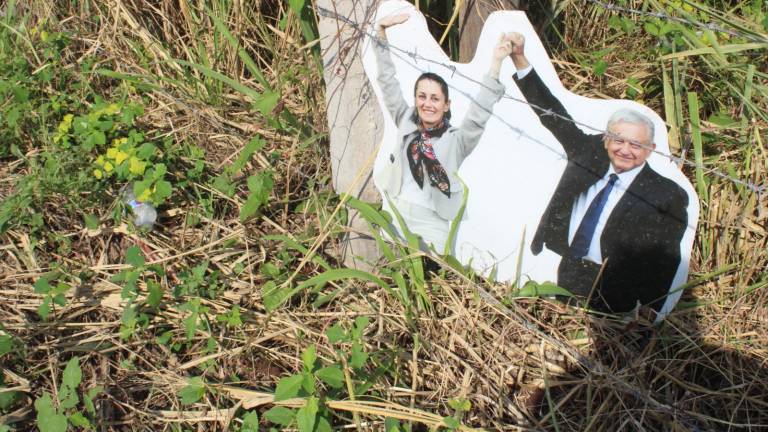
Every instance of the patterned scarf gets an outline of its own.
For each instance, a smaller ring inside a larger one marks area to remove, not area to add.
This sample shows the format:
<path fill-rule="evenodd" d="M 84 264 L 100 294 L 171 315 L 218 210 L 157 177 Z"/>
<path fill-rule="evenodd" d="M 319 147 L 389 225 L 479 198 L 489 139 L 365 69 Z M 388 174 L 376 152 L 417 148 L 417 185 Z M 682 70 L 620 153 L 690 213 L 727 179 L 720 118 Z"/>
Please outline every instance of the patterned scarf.
<path fill-rule="evenodd" d="M 438 138 L 450 127 L 450 123 L 444 118 L 439 126 L 432 128 L 425 128 L 421 125 L 408 146 L 407 152 L 407 157 L 412 175 L 421 189 L 423 189 L 424 179 L 424 171 L 426 171 L 429 179 L 430 185 L 435 187 L 450 199 L 450 182 L 445 170 L 437 159 L 431 141 L 432 137 Z"/>

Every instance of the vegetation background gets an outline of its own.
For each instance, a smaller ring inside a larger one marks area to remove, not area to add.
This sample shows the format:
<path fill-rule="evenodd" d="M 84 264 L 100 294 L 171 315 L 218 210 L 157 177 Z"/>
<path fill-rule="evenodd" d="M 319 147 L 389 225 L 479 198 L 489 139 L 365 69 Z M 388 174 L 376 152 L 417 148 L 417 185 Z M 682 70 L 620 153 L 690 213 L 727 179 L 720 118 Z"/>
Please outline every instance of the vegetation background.
<path fill-rule="evenodd" d="M 639 317 L 599 317 L 537 297 L 555 288 L 546 283 L 500 284 L 447 261 L 437 274 L 425 275 L 420 253 L 411 245 L 381 245 L 386 257 L 371 273 L 342 268 L 334 258 L 345 228 L 344 199 L 376 227 L 388 224 L 375 205 L 339 197 L 330 189 L 327 128 L 315 6 L 311 1 L 146 0 L 5 1 L 0 21 L 0 430 L 78 430 L 428 430 L 765 430 L 768 426 L 768 281 L 766 173 L 768 7 L 762 0 L 618 0 L 615 4 L 633 11 L 611 9 L 593 0 L 530 2 L 528 13 L 545 38 L 565 86 L 585 96 L 637 99 L 665 116 L 674 153 L 692 163 L 683 167 L 698 189 L 702 208 L 689 281 L 677 310 L 658 328 Z M 449 53 L 456 59 L 458 1 L 417 1 Z M 159 209 L 159 222 L 150 230 L 134 226 L 121 196 L 129 189 Z"/>

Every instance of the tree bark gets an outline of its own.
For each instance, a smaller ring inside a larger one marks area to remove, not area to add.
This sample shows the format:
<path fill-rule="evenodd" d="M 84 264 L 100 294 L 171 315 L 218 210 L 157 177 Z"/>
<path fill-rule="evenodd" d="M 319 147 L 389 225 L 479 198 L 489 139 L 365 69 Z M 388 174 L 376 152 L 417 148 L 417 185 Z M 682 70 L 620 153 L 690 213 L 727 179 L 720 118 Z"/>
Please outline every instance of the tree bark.
<path fill-rule="evenodd" d="M 377 144 L 382 138 L 384 121 L 372 88 L 363 69 L 361 53 L 365 37 L 349 24 L 341 20 L 320 15 L 318 26 L 320 36 L 326 88 L 326 103 L 329 128 L 332 182 L 337 193 L 347 193 L 366 202 L 379 202 L 381 198 L 373 183 L 372 172 Z M 370 234 L 367 222 L 354 209 L 349 209 L 348 232 L 342 242 L 341 256 L 346 266 L 361 269 L 369 269 L 380 255 L 374 239 Z M 373 17 L 378 0 L 317 0 L 317 6 L 333 12 L 363 26 Z"/>
<path fill-rule="evenodd" d="M 459 22 L 459 62 L 465 63 L 471 61 L 474 56 L 477 44 L 486 19 L 492 12 L 499 10 L 520 10 L 524 0 L 465 0 L 460 11 Z"/>

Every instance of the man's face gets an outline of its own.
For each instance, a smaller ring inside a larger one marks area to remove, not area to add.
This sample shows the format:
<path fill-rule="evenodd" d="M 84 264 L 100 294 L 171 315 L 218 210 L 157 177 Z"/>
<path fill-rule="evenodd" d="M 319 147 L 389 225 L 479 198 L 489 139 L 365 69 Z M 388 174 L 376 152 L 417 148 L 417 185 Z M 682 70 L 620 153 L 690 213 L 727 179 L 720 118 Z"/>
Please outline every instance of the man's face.
<path fill-rule="evenodd" d="M 604 140 L 604 145 L 612 165 L 617 173 L 625 172 L 642 165 L 655 147 L 646 125 L 623 122 L 616 122 L 608 129 L 614 136 L 605 135 Z"/>

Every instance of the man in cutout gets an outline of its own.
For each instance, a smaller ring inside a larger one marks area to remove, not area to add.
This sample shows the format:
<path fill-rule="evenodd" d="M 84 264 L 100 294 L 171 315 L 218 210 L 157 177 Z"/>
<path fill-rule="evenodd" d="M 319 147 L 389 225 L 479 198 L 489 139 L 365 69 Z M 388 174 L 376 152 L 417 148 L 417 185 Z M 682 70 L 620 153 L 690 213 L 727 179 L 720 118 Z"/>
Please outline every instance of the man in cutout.
<path fill-rule="evenodd" d="M 679 185 L 655 172 L 646 161 L 655 147 L 653 140 L 654 124 L 644 115 L 631 109 L 620 109 L 613 114 L 607 124 L 607 134 L 587 134 L 570 121 L 571 116 L 543 82 L 524 55 L 524 36 L 513 32 L 509 37 L 513 44 L 511 58 L 517 70 L 514 79 L 526 99 L 532 104 L 541 122 L 561 144 L 567 156 L 567 165 L 540 222 L 531 246 L 532 252 L 537 256 L 544 246 L 561 256 L 558 272 L 558 284 L 581 297 L 588 298 L 592 309 L 609 312 L 625 312 L 633 310 L 638 303 L 649 306 L 658 311 L 664 302 L 680 262 L 680 244 L 687 225 L 687 194 Z"/>

